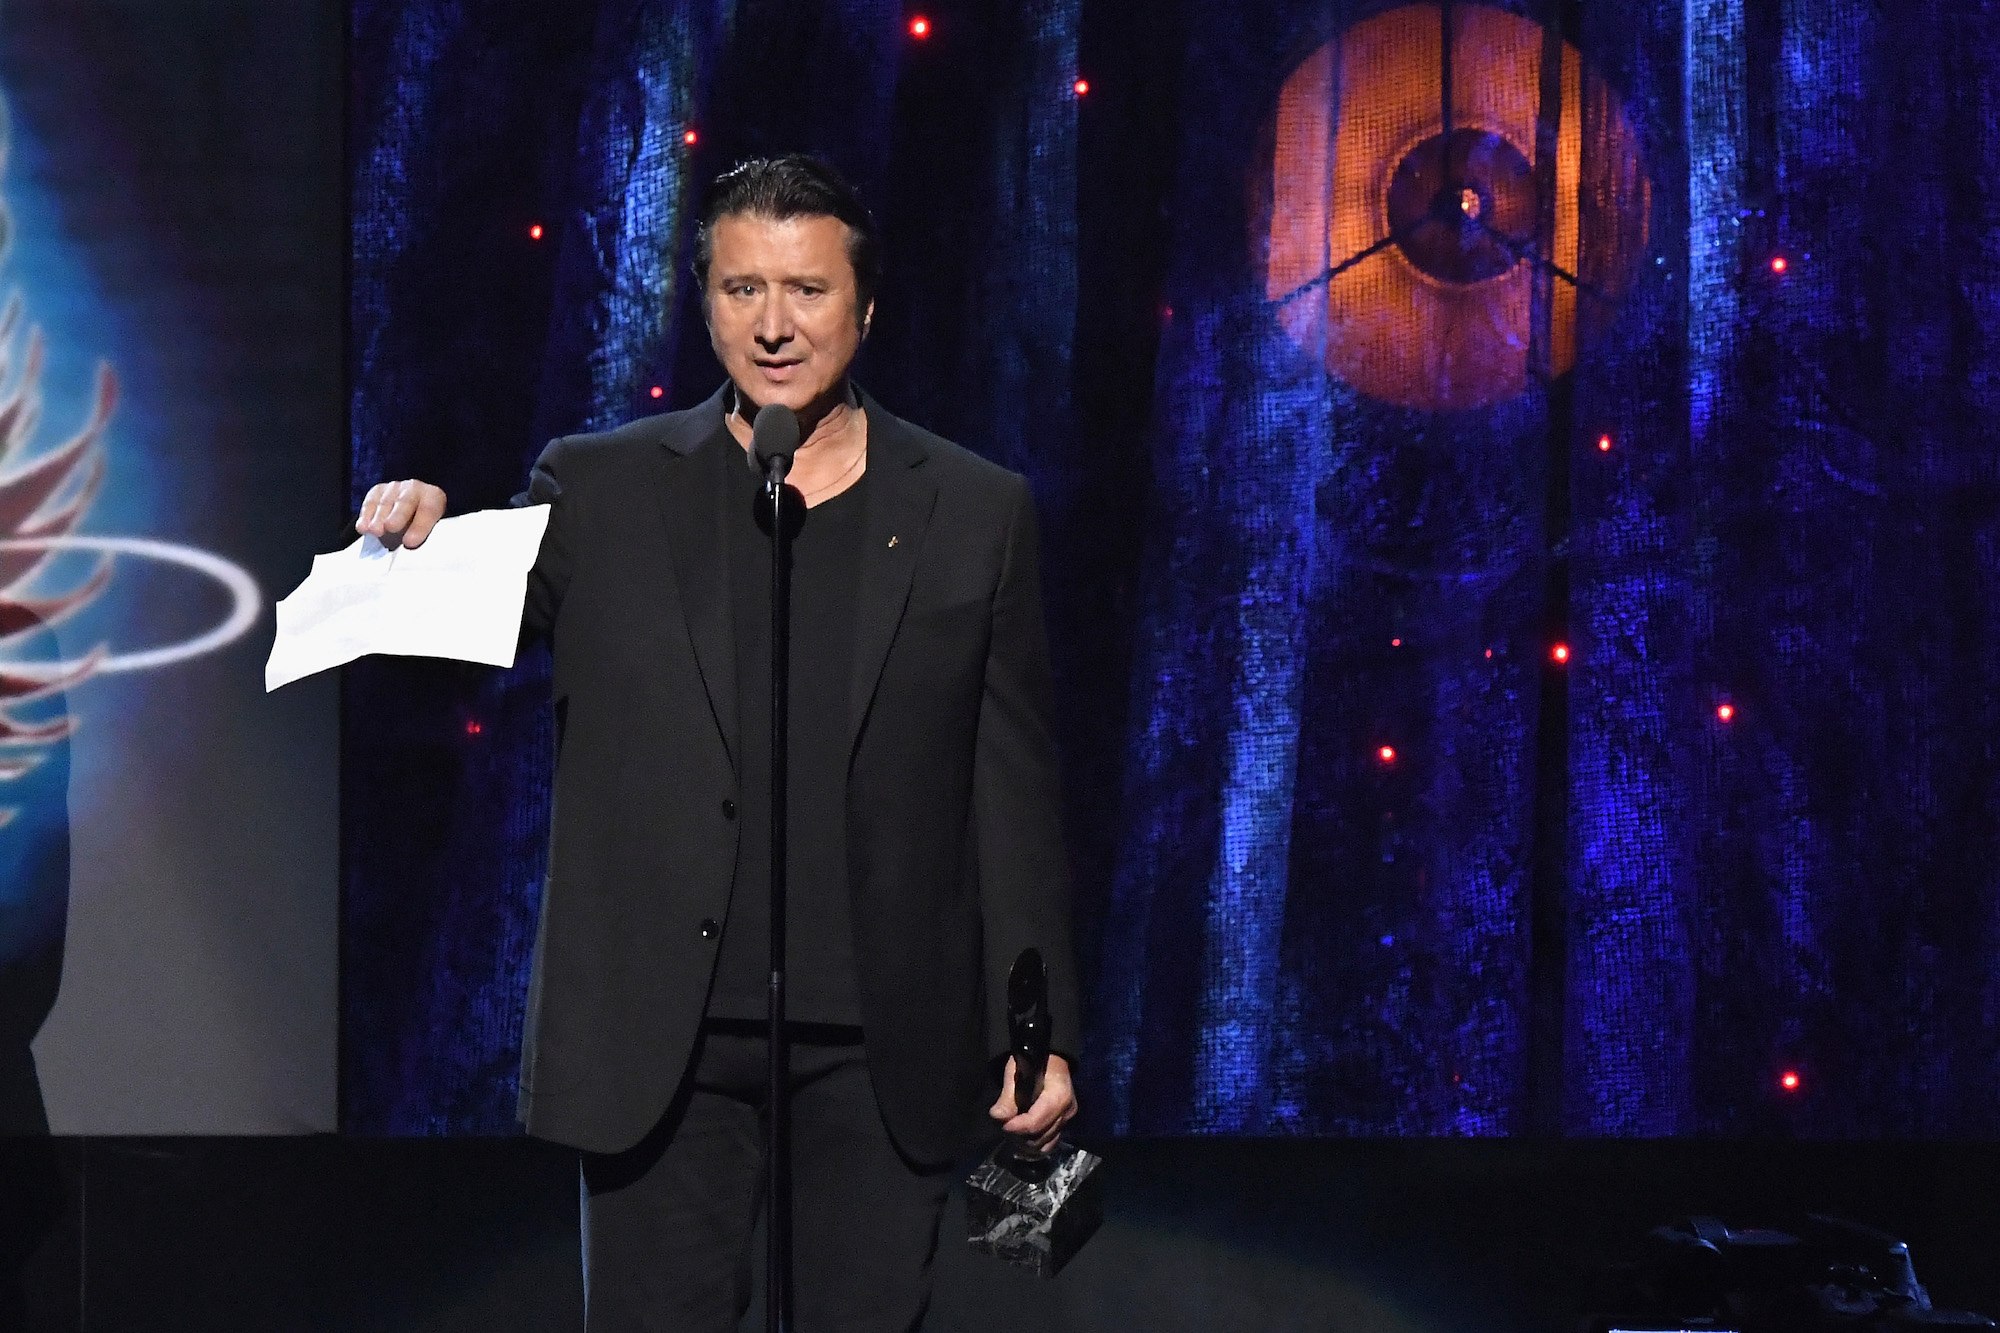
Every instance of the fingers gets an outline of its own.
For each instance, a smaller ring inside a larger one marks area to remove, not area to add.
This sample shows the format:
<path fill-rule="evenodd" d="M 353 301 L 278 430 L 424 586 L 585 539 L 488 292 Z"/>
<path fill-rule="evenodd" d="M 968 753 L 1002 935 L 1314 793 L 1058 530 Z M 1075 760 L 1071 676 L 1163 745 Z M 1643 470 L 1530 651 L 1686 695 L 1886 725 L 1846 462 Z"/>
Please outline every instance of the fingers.
<path fill-rule="evenodd" d="M 444 514 L 445 498 L 443 491 L 435 486 L 424 486 L 417 498 L 414 511 L 404 532 L 403 543 L 406 547 L 416 547 L 421 545 Z"/>
<path fill-rule="evenodd" d="M 441 488 L 418 480 L 379 483 L 367 492 L 355 525 L 358 532 L 376 537 L 388 543 L 414 547 L 421 545 L 444 514 L 447 498 Z"/>
<path fill-rule="evenodd" d="M 1014 1099 L 1014 1065 L 1010 1058 L 1004 1071 L 1000 1096 L 989 1109 L 989 1117 L 1001 1121 L 1002 1131 L 1044 1153 L 1052 1151 L 1060 1141 L 1063 1127 L 1077 1114 L 1078 1107 L 1066 1069 L 1058 1072 L 1053 1065 L 1038 1098 L 1026 1112 L 1016 1113 Z"/>
<path fill-rule="evenodd" d="M 419 501 L 418 488 L 423 484 L 412 480 L 407 480 L 395 484 L 387 500 L 387 506 L 378 520 L 385 534 L 405 534 L 415 514 Z"/>
<path fill-rule="evenodd" d="M 362 503 L 355 525 L 357 532 L 369 535 L 379 535 L 377 524 L 380 507 L 384 498 L 392 488 L 393 483 L 377 483 L 369 489 Z"/>
<path fill-rule="evenodd" d="M 1000 1126 L 1005 1133 L 1032 1141 L 1042 1139 L 1058 1133 L 1062 1127 L 1076 1112 L 1075 1098 L 1065 1090 L 1060 1092 L 1052 1088 L 1046 1089 L 1028 1111 L 1012 1116 Z"/>
<path fill-rule="evenodd" d="M 1042 1154 L 1052 1153 L 1061 1143 L 1065 1126 L 1070 1116 L 1058 1116 L 1047 1129 L 1040 1133 L 1029 1133 L 1010 1129 L 1006 1130 L 1017 1142 Z"/>

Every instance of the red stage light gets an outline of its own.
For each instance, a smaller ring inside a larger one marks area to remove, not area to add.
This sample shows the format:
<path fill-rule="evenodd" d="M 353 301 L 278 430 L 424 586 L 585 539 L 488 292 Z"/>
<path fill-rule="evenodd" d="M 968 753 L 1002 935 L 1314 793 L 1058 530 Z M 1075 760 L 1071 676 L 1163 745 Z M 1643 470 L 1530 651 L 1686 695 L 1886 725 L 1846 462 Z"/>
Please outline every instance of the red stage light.
<path fill-rule="evenodd" d="M 1773 274 L 1782 275 L 1787 272 L 1789 265 L 1785 256 L 1777 255 L 1772 258 L 1769 265 Z"/>
<path fill-rule="evenodd" d="M 1614 444 L 1611 435 L 1607 434 L 1602 434 L 1597 441 L 1597 447 L 1600 452 L 1609 452 Z"/>
<path fill-rule="evenodd" d="M 476 719 L 469 719 L 464 726 L 465 735 L 476 736 L 483 734 L 483 724 Z"/>
<path fill-rule="evenodd" d="M 1733 721 L 1736 711 L 1733 705 L 1725 702 L 1716 707 L 1716 716 L 1719 722 L 1726 723 Z"/>
<path fill-rule="evenodd" d="M 1484 657 L 1489 660 L 1493 658 L 1494 652 L 1490 647 L 1484 651 Z"/>
<path fill-rule="evenodd" d="M 1781 1088 L 1787 1092 L 1798 1092 L 1802 1086 L 1802 1079 L 1798 1072 L 1791 1070 L 1785 1070 L 1779 1080 Z"/>
<path fill-rule="evenodd" d="M 1376 752 L 1379 760 L 1385 764 L 1393 764 L 1397 758 L 1397 752 L 1393 746 L 1383 745 Z"/>
<path fill-rule="evenodd" d="M 1400 637 L 1392 638 L 1391 644 L 1392 648 L 1400 648 L 1404 642 Z"/>
<path fill-rule="evenodd" d="M 1079 78 L 1073 83 L 1073 90 L 1076 95 L 1080 97 L 1088 94 L 1091 89 L 1091 85 L 1087 79 Z"/>
<path fill-rule="evenodd" d="M 1570 649 L 1568 645 L 1563 643 L 1557 643 L 1551 649 L 1551 658 L 1558 665 L 1566 664 L 1570 658 Z"/>
<path fill-rule="evenodd" d="M 930 21 L 926 17 L 919 16 L 912 18 L 909 24 L 909 31 L 912 37 L 919 39 L 925 39 L 930 35 L 931 29 Z"/>
<path fill-rule="evenodd" d="M 544 235 L 544 229 L 541 223 L 533 223 L 528 230 L 528 234 L 531 240 L 540 241 Z"/>
<path fill-rule="evenodd" d="M 699 140 L 699 133 L 694 129 L 690 128 L 683 133 L 683 143 L 689 146 L 693 146 L 697 144 Z"/>
<path fill-rule="evenodd" d="M 656 385 L 651 387 L 649 391 L 650 397 L 657 400 L 663 398 L 664 394 L 664 387 Z"/>

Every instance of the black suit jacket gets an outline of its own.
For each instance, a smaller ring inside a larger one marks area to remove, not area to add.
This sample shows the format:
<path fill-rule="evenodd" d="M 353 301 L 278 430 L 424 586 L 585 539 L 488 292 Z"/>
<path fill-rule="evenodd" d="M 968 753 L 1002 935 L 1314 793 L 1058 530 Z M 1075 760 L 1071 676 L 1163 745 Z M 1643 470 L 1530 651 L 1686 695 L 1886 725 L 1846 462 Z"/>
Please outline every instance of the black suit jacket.
<path fill-rule="evenodd" d="M 686 1068 L 707 999 L 736 864 L 737 677 L 723 524 L 726 466 L 745 466 L 736 453 L 701 449 L 723 423 L 725 392 L 698 407 L 550 443 L 520 501 L 554 506 L 529 584 L 525 631 L 552 636 L 557 737 L 552 850 L 532 974 L 520 1114 L 530 1132 L 592 1151 L 619 1151 L 637 1142 L 662 1115 Z M 938 1163 L 968 1150 L 985 1130 L 995 1057 L 1005 1052 L 1005 976 L 1023 947 L 1040 947 L 1049 966 L 1056 1043 L 1074 1050 L 1078 1017 L 1034 512 L 1024 479 L 894 417 L 866 395 L 871 477 L 854 633 L 848 820 L 855 958 L 871 1073 L 888 1128 L 907 1155 Z"/>

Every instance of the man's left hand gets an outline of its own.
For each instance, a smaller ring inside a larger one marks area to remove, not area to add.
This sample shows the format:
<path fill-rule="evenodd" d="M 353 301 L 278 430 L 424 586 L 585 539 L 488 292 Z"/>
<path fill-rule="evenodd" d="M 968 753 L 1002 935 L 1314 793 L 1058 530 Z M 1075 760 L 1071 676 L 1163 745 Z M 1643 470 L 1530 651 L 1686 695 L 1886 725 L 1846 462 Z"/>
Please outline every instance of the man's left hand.
<path fill-rule="evenodd" d="M 1044 1155 L 1053 1151 L 1060 1141 L 1062 1128 L 1077 1112 L 1078 1107 L 1072 1084 L 1070 1068 L 1064 1057 L 1050 1053 L 1039 1096 L 1027 1112 L 1015 1113 L 1015 1060 L 1009 1055 L 999 1097 L 989 1109 L 989 1115 L 1001 1124 L 1002 1131 Z"/>

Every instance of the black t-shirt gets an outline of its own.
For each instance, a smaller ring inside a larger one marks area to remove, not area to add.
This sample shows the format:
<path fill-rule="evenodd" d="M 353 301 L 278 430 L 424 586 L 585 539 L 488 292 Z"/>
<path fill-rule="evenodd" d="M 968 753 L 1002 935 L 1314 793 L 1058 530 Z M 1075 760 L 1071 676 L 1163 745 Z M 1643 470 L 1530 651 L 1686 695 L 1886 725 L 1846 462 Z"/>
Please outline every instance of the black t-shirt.
<path fill-rule="evenodd" d="M 788 689 L 787 1018 L 804 1022 L 859 1024 L 860 1018 L 854 959 L 845 803 L 851 736 L 849 696 L 853 622 L 864 533 L 867 473 L 846 491 L 807 510 L 795 490 L 787 492 L 792 574 Z M 709 1015 L 761 1019 L 766 1013 L 769 965 L 770 709 L 770 518 L 760 479 L 740 460 L 732 460 L 728 503 L 738 518 L 729 524 L 729 573 L 735 628 L 739 738 L 739 845 L 735 876 Z"/>

